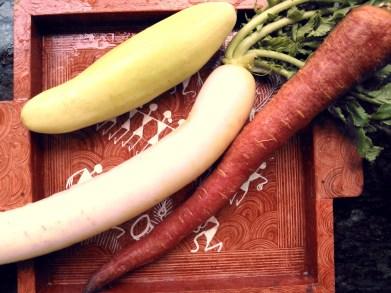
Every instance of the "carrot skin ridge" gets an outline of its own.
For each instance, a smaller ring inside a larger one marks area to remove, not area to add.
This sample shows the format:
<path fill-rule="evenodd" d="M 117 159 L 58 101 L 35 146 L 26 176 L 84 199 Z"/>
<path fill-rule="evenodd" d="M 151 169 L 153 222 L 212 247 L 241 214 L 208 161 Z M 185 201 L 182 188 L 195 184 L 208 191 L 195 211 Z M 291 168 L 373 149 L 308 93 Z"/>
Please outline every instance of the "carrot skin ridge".
<path fill-rule="evenodd" d="M 254 120 L 246 125 L 231 145 L 212 174 L 198 187 L 192 196 L 171 214 L 148 235 L 124 248 L 98 270 L 89 281 L 84 292 L 89 293 L 94 292 L 128 272 L 153 261 L 166 252 L 172 249 L 192 231 L 225 206 L 228 201 L 252 172 L 258 167 L 259 163 L 288 141 L 295 133 L 309 124 L 316 115 L 325 109 L 328 105 L 371 72 L 377 69 L 391 59 L 391 13 L 383 9 L 367 6 L 362 6 L 351 11 L 336 27 L 301 69 L 289 80 L 281 88 L 267 105 L 255 116 Z"/>

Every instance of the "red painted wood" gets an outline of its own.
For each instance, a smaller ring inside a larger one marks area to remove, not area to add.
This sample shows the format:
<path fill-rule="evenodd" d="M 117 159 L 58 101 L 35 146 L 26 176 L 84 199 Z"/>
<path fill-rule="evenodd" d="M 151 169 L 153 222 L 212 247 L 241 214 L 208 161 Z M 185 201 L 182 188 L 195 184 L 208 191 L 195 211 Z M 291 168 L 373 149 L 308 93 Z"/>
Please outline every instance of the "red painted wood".
<path fill-rule="evenodd" d="M 321 198 L 331 198 L 343 196 L 346 197 L 352 197 L 360 195 L 363 187 L 363 174 L 361 165 L 361 161 L 354 145 L 349 142 L 347 137 L 337 130 L 335 125 L 328 120 L 324 125 L 319 125 L 315 126 L 313 135 L 314 147 L 317 150 L 314 154 L 314 159 L 316 182 L 316 190 Z"/>
<path fill-rule="evenodd" d="M 174 250 L 156 262 L 124 277 L 108 292 L 124 292 L 130 288 L 139 292 L 334 292 L 333 222 L 332 199 L 338 196 L 359 195 L 362 184 L 361 162 L 350 143 L 330 125 L 318 125 L 299 134 L 262 164 L 248 187 L 238 192 L 233 201 L 197 233 L 192 234 Z M 39 135 L 30 133 L 20 124 L 19 113 L 23 102 L 38 92 L 63 82 L 79 73 L 101 55 L 138 31 L 148 23 L 194 3 L 190 1 L 85 1 L 67 0 L 56 1 L 22 0 L 15 3 L 15 83 L 14 102 L 0 103 L 0 206 L 4 211 L 41 198 L 109 169 L 147 147 L 150 139 L 156 137 L 158 123 L 164 122 L 164 130 L 160 133 L 159 139 L 170 132 L 188 113 L 202 82 L 218 63 L 221 51 L 195 76 L 138 110 L 134 116 L 126 114 L 109 121 L 67 135 Z M 134 240 L 145 229 L 148 217 L 154 226 L 161 220 L 156 212 L 172 209 L 187 197 L 198 183 L 194 183 L 172 197 L 172 201 L 151 210 L 147 213 L 103 234 L 61 251 L 29 261 L 19 263 L 18 284 L 19 292 L 79 292 L 87 278 L 116 250 L 126 243 Z M 274 81 L 258 80 L 258 103 L 271 94 Z M 143 127 L 143 138 L 138 141 L 137 133 L 144 117 L 150 122 Z M 240 9 L 253 7 L 252 1 L 235 1 Z M 163 114 L 170 110 L 172 120 Z"/>
<path fill-rule="evenodd" d="M 50 0 L 46 1 L 36 0 L 32 0 L 29 7 L 32 15 L 38 15 L 79 13 L 88 14 L 92 13 L 133 12 L 140 12 L 151 11 L 155 12 L 170 11 L 176 11 L 198 3 L 206 2 L 202 0 L 170 0 L 166 1 L 156 0 L 134 0 L 130 1 L 124 0 L 114 0 L 110 1 L 106 0 Z M 259 8 L 267 4 L 266 0 L 257 1 L 257 2 L 250 0 L 233 0 L 231 1 L 225 1 L 231 3 L 241 9 L 252 9 L 255 7 Z"/>

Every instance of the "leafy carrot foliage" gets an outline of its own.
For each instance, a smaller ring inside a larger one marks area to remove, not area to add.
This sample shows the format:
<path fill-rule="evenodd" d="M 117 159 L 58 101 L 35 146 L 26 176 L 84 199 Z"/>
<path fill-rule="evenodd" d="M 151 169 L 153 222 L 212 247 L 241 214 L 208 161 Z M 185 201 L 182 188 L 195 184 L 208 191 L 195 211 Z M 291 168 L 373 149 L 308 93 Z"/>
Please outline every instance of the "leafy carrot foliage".
<path fill-rule="evenodd" d="M 281 1 L 270 1 L 267 8 L 256 11 L 254 16 L 248 20 L 241 30 L 247 32 L 239 37 L 238 42 L 228 49 L 229 55 L 226 55 L 226 62 L 248 55 L 253 58 L 247 67 L 254 73 L 260 75 L 279 74 L 289 78 L 301 67 L 300 62 L 304 65 L 306 61 L 340 20 L 353 8 L 365 4 L 391 7 L 390 1 L 339 0 L 335 1 L 325 0 L 285 0 Z M 375 146 L 370 136 L 376 133 L 382 132 L 391 137 L 391 64 L 389 64 L 378 71 L 366 81 L 350 90 L 346 95 L 328 108 L 328 113 L 342 125 L 355 141 L 360 155 L 370 161 L 374 161 L 382 150 L 381 146 Z M 250 25 L 256 19 L 261 19 L 259 23 Z M 266 29 L 273 26 L 277 29 Z M 284 9 L 277 8 L 285 5 Z M 267 15 L 261 18 L 261 14 Z M 286 58 L 286 56 L 295 58 Z"/>

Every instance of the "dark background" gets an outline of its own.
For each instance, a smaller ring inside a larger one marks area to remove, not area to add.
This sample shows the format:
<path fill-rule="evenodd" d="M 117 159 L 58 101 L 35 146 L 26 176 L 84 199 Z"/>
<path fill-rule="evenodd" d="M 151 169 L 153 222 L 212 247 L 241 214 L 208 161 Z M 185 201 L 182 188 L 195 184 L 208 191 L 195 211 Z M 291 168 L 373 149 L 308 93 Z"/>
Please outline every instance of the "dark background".
<path fill-rule="evenodd" d="M 391 292 L 391 163 L 391 142 L 389 138 L 379 136 L 374 138 L 376 143 L 385 145 L 385 149 L 375 164 L 364 163 L 365 182 L 363 194 L 357 198 L 334 200 L 336 288 L 338 293 L 353 292 Z M 8 100 L 12 98 L 12 61 L 13 57 L 12 44 L 12 0 L 0 0 L 0 100 Z M 15 264 L 0 266 L 0 293 L 11 293 L 16 292 L 16 274 Z"/>

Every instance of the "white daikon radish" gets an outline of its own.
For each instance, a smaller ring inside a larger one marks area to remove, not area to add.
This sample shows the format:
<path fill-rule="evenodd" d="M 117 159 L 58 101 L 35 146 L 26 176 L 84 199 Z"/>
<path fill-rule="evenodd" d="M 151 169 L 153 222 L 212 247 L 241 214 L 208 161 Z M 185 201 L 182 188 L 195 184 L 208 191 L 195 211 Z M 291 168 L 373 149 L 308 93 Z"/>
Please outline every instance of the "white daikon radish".
<path fill-rule="evenodd" d="M 255 89 L 255 80 L 245 68 L 233 65 L 225 65 L 217 68 L 206 80 L 186 121 L 156 144 L 148 149 L 105 173 L 97 176 L 87 182 L 79 184 L 67 190 L 55 194 L 49 197 L 22 207 L 0 213 L 0 264 L 9 263 L 42 255 L 74 244 L 129 220 L 157 204 L 195 179 L 216 161 L 236 136 L 246 121 L 254 101 Z"/>

